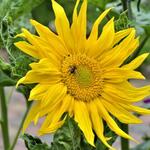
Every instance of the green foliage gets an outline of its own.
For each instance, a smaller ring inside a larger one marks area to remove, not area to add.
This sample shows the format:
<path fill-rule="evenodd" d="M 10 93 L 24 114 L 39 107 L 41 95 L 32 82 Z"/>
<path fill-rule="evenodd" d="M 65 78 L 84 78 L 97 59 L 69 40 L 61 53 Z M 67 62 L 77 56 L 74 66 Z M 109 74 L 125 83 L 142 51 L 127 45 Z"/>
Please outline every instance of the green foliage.
<path fill-rule="evenodd" d="M 51 150 L 58 150 L 56 149 L 62 150 L 66 149 L 67 150 L 105 150 L 107 149 L 101 141 L 96 137 L 95 140 L 96 147 L 95 148 L 88 144 L 83 134 L 79 128 L 77 124 L 72 118 L 68 117 L 67 117 L 65 122 L 63 126 L 59 129 L 58 129 L 54 135 L 54 137 L 53 142 L 51 146 Z M 111 137 L 113 138 L 109 141 L 111 145 L 114 142 L 117 136 L 111 131 L 108 129 L 107 128 L 106 135 L 107 137 Z"/>
<path fill-rule="evenodd" d="M 25 134 L 23 137 L 24 140 L 27 148 L 28 148 L 28 150 L 37 150 L 39 149 L 34 149 L 40 146 L 41 149 L 50 150 L 107 150 L 107 149 L 96 136 L 95 143 L 96 143 L 96 147 L 95 148 L 89 145 L 85 139 L 83 134 L 79 128 L 77 124 L 72 118 L 68 117 L 67 117 L 65 122 L 62 127 L 57 130 L 54 135 L 53 142 L 51 143 L 51 147 L 50 147 L 44 143 L 44 145 L 41 141 L 41 140 L 36 137 L 35 138 L 29 135 Z M 107 137 L 112 137 L 110 141 L 108 142 L 111 144 L 114 142 L 117 136 L 111 131 L 107 129 L 106 134 Z"/>
<path fill-rule="evenodd" d="M 118 19 L 118 20 L 115 21 L 115 30 L 118 31 L 129 28 L 130 24 L 130 21 L 127 16 L 127 12 L 126 11 L 122 13 L 121 13 Z"/>
<path fill-rule="evenodd" d="M 75 124 L 74 120 L 68 117 L 65 122 L 63 126 L 59 129 L 58 129 L 54 135 L 54 138 L 51 149 L 53 150 L 57 150 L 57 149 L 61 150 L 65 149 L 70 150 L 78 150 L 80 148 L 81 136 L 81 132 L 78 127 L 76 123 Z"/>
<path fill-rule="evenodd" d="M 0 69 L 0 85 L 3 86 L 10 86 L 15 85 L 16 82 L 13 80 L 2 71 Z"/>
<path fill-rule="evenodd" d="M 146 28 L 150 26 L 150 23 L 149 19 L 150 15 L 150 11 L 146 8 L 148 8 L 148 6 L 149 5 L 145 6 L 146 0 L 145 2 L 141 2 L 139 9 L 137 9 L 137 2 L 135 1 L 131 3 L 133 15 L 132 24 L 138 29 L 139 33 L 140 33 L 144 32 L 143 28 Z"/>
<path fill-rule="evenodd" d="M 34 137 L 28 134 L 25 134 L 21 137 L 23 138 L 27 149 L 30 150 L 50 150 L 49 146 L 45 143 L 41 143 L 43 142 L 39 139 L 40 138 Z"/>
<path fill-rule="evenodd" d="M 10 80 L 7 80 L 7 85 L 9 85 L 8 81 L 10 81 L 10 85 L 12 85 L 12 84 L 11 80 L 17 80 L 23 76 L 24 76 L 26 72 L 30 69 L 28 65 L 33 61 L 31 58 L 20 51 L 14 46 L 14 42 L 15 42 L 19 39 L 15 39 L 14 37 L 17 33 L 21 32 L 21 28 L 24 27 L 25 27 L 31 31 L 32 30 L 33 30 L 30 24 L 29 23 L 29 19 L 33 17 L 32 16 L 31 11 L 45 0 L 37 0 L 33 1 L 27 0 L 3 0 L 0 5 L 0 50 L 2 49 L 6 50 L 9 58 L 10 65 L 5 63 L 1 58 L 1 61 L 0 66 L 1 72 L 5 73 L 6 72 L 4 68 L 9 66 L 9 71 L 12 71 L 7 75 L 6 76 L 11 79 Z M 3 75 L 3 76 L 0 77 L 4 77 L 4 74 Z"/>
<path fill-rule="evenodd" d="M 89 3 L 93 4 L 100 8 L 100 9 L 104 10 L 107 4 L 114 1 L 115 0 L 89 0 Z"/>
<path fill-rule="evenodd" d="M 30 13 L 32 9 L 39 5 L 39 4 L 43 2 L 43 0 L 33 0 L 35 1 L 27 0 L 12 0 L 14 1 L 10 0 L 2 0 L 0 7 L 1 12 L 0 14 L 0 18 L 4 18 L 5 16 L 9 16 L 11 20 L 12 19 L 13 20 L 18 18 L 26 13 Z"/>

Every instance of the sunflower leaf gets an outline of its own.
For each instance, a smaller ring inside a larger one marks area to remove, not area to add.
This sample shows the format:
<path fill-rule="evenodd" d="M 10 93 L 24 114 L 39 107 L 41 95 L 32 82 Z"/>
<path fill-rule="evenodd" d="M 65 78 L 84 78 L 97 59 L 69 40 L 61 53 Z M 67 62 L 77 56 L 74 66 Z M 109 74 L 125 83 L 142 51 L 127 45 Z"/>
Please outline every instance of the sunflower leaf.
<path fill-rule="evenodd" d="M 127 11 L 123 11 L 125 12 L 121 13 L 118 19 L 118 20 L 115 21 L 115 30 L 118 31 L 128 28 L 130 24 L 130 22 L 127 16 Z"/>
<path fill-rule="evenodd" d="M 83 134 L 79 128 L 77 124 L 73 119 L 68 116 L 63 126 L 59 129 L 58 129 L 54 135 L 53 144 L 52 142 L 51 150 L 58 150 L 56 149 L 63 150 L 65 149 L 70 150 L 105 150 L 109 149 L 96 137 L 96 148 L 91 146 L 86 140 Z M 109 142 L 110 146 L 115 141 L 117 136 L 111 131 L 108 129 L 107 128 L 106 137 L 112 137 L 112 138 Z"/>
<path fill-rule="evenodd" d="M 25 134 L 21 137 L 24 139 L 25 145 L 28 150 L 50 150 L 50 148 L 46 143 L 42 143 L 42 142 L 39 138 L 35 137 L 32 136 L 28 134 Z"/>
<path fill-rule="evenodd" d="M 8 76 L 1 70 L 0 71 L 0 85 L 3 86 L 10 86 L 15 85 L 16 82 L 13 80 Z"/>
<path fill-rule="evenodd" d="M 77 125 L 77 123 L 71 118 L 67 117 L 67 118 L 63 126 L 59 129 L 58 129 L 54 135 L 53 143 L 52 144 L 51 149 L 54 150 L 58 150 L 56 149 L 63 150 L 65 149 L 70 150 L 76 150 L 80 149 L 81 136 L 81 132 Z"/>

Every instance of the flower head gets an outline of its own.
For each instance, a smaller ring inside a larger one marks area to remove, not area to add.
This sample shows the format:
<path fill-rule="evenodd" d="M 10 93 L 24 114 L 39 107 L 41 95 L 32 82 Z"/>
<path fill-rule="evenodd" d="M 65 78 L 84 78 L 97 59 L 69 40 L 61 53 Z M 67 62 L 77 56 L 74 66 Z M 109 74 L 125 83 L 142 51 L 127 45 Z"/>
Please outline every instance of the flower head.
<path fill-rule="evenodd" d="M 110 10 L 108 9 L 102 13 L 94 23 L 88 38 L 86 36 L 86 30 L 87 20 L 86 16 L 87 6 L 87 0 L 84 0 L 78 14 L 77 10 L 80 0 L 77 0 L 73 13 L 72 24 L 70 25 L 63 8 L 54 0 L 52 0 L 52 4 L 55 15 L 55 23 L 57 34 L 53 33 L 49 28 L 42 25 L 34 20 L 31 20 L 31 23 L 35 28 L 39 36 L 34 35 L 25 29 L 22 29 L 22 33 L 17 35 L 27 39 L 28 42 L 24 41 L 20 41 L 14 44 L 24 52 L 33 57 L 38 59 L 40 62 L 30 63 L 31 70 L 22 78 L 18 82 L 18 84 L 27 84 L 38 83 L 31 91 L 29 100 L 34 100 L 34 104 L 31 109 L 25 121 L 23 129 L 24 131 L 31 121 L 37 122 L 40 117 L 46 116 L 44 121 L 39 131 L 41 134 L 50 133 L 56 130 L 64 123 L 65 117 L 62 120 L 62 115 L 66 112 L 73 117 L 84 134 L 87 141 L 94 146 L 94 132 L 105 145 L 111 149 L 113 149 L 107 142 L 108 138 L 104 134 L 104 130 L 103 121 L 105 121 L 111 130 L 120 136 L 133 140 L 134 139 L 120 129 L 112 117 L 112 115 L 117 118 L 120 122 L 128 124 L 133 123 L 141 123 L 142 121 L 131 113 L 134 111 L 141 114 L 149 114 L 150 111 L 133 105 L 133 103 L 141 100 L 150 94 L 150 86 L 145 86 L 138 89 L 128 82 L 128 79 L 144 79 L 144 76 L 139 72 L 134 70 L 144 61 L 148 54 L 146 53 L 138 57 L 128 64 L 122 65 L 125 60 L 133 53 L 138 46 L 139 42 L 139 39 L 135 37 L 135 29 L 131 28 L 115 32 L 114 25 L 114 18 L 110 19 L 104 26 L 100 35 L 98 35 L 98 26 Z"/>

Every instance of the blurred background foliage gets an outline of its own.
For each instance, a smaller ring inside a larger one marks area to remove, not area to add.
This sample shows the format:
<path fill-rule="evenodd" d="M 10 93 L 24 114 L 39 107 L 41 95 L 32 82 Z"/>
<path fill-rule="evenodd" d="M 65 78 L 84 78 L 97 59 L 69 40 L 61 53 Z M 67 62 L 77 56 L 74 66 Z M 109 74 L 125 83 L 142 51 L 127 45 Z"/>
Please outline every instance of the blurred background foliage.
<path fill-rule="evenodd" d="M 0 67 L 3 72 L 7 74 L 11 79 L 16 80 L 24 75 L 27 71 L 29 69 L 28 64 L 34 60 L 15 48 L 13 44 L 16 41 L 21 39 L 13 38 L 16 34 L 21 32 L 21 28 L 24 27 L 28 29 L 34 33 L 35 31 L 28 21 L 32 18 L 49 27 L 55 32 L 54 21 L 54 15 L 51 4 L 51 0 L 0 0 L 0 51 L 6 51 L 8 59 L 3 60 L 5 59 L 0 56 Z M 132 26 L 137 29 L 137 34 L 140 38 L 141 43 L 140 47 L 131 58 L 136 56 L 142 53 L 150 51 L 150 20 L 149 21 L 150 15 L 150 9 L 149 0 L 127 0 L 129 1 L 123 0 L 89 0 L 88 11 L 88 15 L 87 36 L 90 32 L 90 30 L 94 21 L 99 15 L 104 10 L 109 7 L 113 8 L 109 14 L 106 19 L 102 24 L 99 29 L 101 32 L 101 28 L 105 23 L 108 20 L 113 16 L 115 16 L 116 22 L 116 26 L 114 27 L 118 30 Z M 75 2 L 75 0 L 57 0 L 64 8 L 71 23 L 72 13 Z M 150 61 L 150 56 L 145 62 L 146 66 Z M 128 7 L 128 11 L 121 13 Z M 122 5 L 126 1 L 126 6 Z"/>

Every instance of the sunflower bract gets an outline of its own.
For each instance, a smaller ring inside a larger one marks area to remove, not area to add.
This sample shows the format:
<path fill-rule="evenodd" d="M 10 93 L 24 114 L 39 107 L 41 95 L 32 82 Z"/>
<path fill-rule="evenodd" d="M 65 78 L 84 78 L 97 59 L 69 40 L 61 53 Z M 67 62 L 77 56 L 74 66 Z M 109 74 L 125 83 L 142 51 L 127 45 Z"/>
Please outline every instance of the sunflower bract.
<path fill-rule="evenodd" d="M 55 15 L 55 25 L 57 34 L 53 33 L 49 28 L 31 19 L 31 23 L 35 28 L 39 36 L 31 34 L 27 29 L 22 29 L 22 33 L 17 36 L 25 38 L 28 41 L 20 41 L 15 44 L 19 49 L 31 56 L 38 59 L 39 62 L 30 63 L 31 69 L 24 77 L 19 80 L 17 84 L 27 84 L 38 83 L 31 91 L 29 100 L 34 100 L 34 103 L 26 119 L 23 128 L 24 132 L 32 120 L 36 124 L 39 118 L 46 116 L 44 121 L 39 131 L 40 134 L 44 134 L 54 132 L 64 123 L 65 119 L 61 120 L 62 115 L 66 112 L 72 117 L 73 117 L 84 134 L 87 141 L 94 146 L 94 132 L 105 145 L 112 150 L 115 149 L 107 143 L 108 139 L 104 134 L 104 129 L 103 122 L 105 120 L 110 129 L 120 136 L 129 139 L 134 140 L 133 138 L 120 129 L 114 120 L 111 115 L 117 118 L 120 122 L 128 124 L 133 123 L 141 123 L 142 121 L 131 113 L 136 112 L 142 114 L 150 114 L 150 111 L 133 105 L 136 102 L 140 101 L 147 96 L 150 95 L 150 86 L 146 86 L 139 88 L 134 87 L 129 81 L 129 79 L 144 79 L 144 76 L 139 72 L 134 70 L 145 60 L 148 55 L 147 53 L 141 55 L 128 64 L 122 65 L 125 60 L 135 51 L 139 44 L 139 40 L 135 35 L 136 33 L 134 28 L 125 29 L 117 32 L 114 29 L 114 18 L 110 19 L 104 26 L 99 37 L 98 34 L 98 28 L 101 22 L 111 9 L 105 10 L 98 18 L 93 25 L 91 32 L 88 38 L 86 36 L 87 16 L 87 0 L 83 0 L 79 13 L 77 11 L 80 0 L 77 0 L 73 13 L 73 19 L 71 27 L 64 10 L 55 0 L 52 0 L 52 4 Z"/>

